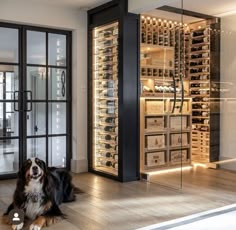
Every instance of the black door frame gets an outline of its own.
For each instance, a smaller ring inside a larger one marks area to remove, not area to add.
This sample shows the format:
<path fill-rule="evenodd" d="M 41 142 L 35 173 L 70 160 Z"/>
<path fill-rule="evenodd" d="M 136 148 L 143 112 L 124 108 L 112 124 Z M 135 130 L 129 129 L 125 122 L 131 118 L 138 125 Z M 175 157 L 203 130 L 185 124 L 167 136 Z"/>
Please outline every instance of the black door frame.
<path fill-rule="evenodd" d="M 39 138 L 43 136 L 46 140 L 46 160 L 48 163 L 48 138 L 58 136 L 66 136 L 66 168 L 70 171 L 70 164 L 72 156 L 72 88 L 72 32 L 68 31 L 55 29 L 40 27 L 23 25 L 1 22 L 0 23 L 0 27 L 10 28 L 14 29 L 18 29 L 18 63 L 12 63 L 0 62 L 0 65 L 13 65 L 18 66 L 19 82 L 19 91 L 18 100 L 9 100 L 6 102 L 17 102 L 19 106 L 19 133 L 18 137 L 13 137 L 9 139 L 19 139 L 19 169 L 27 157 L 27 125 L 26 127 L 27 119 L 27 113 L 25 110 L 28 103 L 32 103 L 34 100 L 28 100 L 26 95 L 27 85 L 26 81 L 27 71 L 27 66 L 38 67 L 44 67 L 46 70 L 46 99 L 42 101 L 46 103 L 46 134 L 41 136 L 40 135 L 34 136 L 28 136 L 34 138 Z M 27 46 L 26 35 L 27 31 L 44 32 L 46 35 L 46 65 L 41 65 L 27 64 L 27 56 L 26 44 Z M 66 35 L 67 40 L 66 43 L 66 67 L 62 67 L 58 66 L 48 65 L 48 33 Z M 66 134 L 48 134 L 48 102 L 61 102 L 66 103 Z M 48 68 L 54 68 L 65 69 L 66 75 L 66 100 L 52 100 L 48 101 Z M 17 173 L 1 174 L 0 179 L 6 179 L 15 178 Z M 0 140 L 8 139 L 10 138 L 4 137 L 0 137 Z M 35 101 L 40 102 L 40 100 L 36 100 Z"/>

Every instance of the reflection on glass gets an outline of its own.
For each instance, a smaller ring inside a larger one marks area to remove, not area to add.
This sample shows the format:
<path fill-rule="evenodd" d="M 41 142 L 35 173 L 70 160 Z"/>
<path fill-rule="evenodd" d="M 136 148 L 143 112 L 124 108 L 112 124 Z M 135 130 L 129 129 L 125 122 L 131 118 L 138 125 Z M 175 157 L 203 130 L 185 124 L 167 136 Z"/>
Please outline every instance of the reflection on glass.
<path fill-rule="evenodd" d="M 17 172 L 19 168 L 19 141 L 15 139 L 14 140 L 10 139 L 6 139 L 8 140 L 0 140 L 0 174 L 3 174 L 12 172 Z"/>
<path fill-rule="evenodd" d="M 27 31 L 27 63 L 30 64 L 38 64 L 45 65 L 46 63 L 46 33 L 43 32 Z"/>
<path fill-rule="evenodd" d="M 32 103 L 32 110 L 28 112 L 27 113 L 27 136 L 36 135 L 42 135 L 46 134 L 46 103 Z M 28 108 L 30 107 L 28 104 Z"/>
<path fill-rule="evenodd" d="M 10 66 L 4 65 L 0 65 L 0 100 L 13 100 L 14 98 L 14 92 L 17 91 L 18 91 L 18 67 L 9 65 Z M 16 98 L 14 99 L 18 99 L 18 95 L 16 92 L 15 96 Z"/>
<path fill-rule="evenodd" d="M 50 103 L 48 104 L 49 120 L 49 134 L 65 134 L 66 132 L 66 103 Z"/>
<path fill-rule="evenodd" d="M 64 137 L 53 137 L 49 138 L 48 147 L 48 151 L 49 157 L 48 162 L 49 166 L 61 167 L 65 167 L 66 165 L 66 137 L 62 136 Z"/>
<path fill-rule="evenodd" d="M 18 63 L 18 29 L 5 28 L 1 27 L 0 28 L 0 62 L 17 63 Z"/>
<path fill-rule="evenodd" d="M 19 122 L 19 113 L 16 111 L 14 111 L 14 103 L 0 103 L 0 137 L 9 137 L 18 136 Z"/>
<path fill-rule="evenodd" d="M 49 33 L 49 65 L 64 66 L 66 66 L 66 35 L 52 34 Z"/>
<path fill-rule="evenodd" d="M 49 100 L 65 100 L 66 98 L 66 70 L 62 69 L 55 69 L 51 68 L 49 69 L 48 78 L 48 90 L 49 88 L 48 94 Z"/>
<path fill-rule="evenodd" d="M 31 138 L 27 140 L 27 159 L 29 158 L 36 157 L 46 162 L 46 138 Z"/>
<path fill-rule="evenodd" d="M 32 92 L 32 99 L 35 100 L 45 100 L 46 98 L 46 68 L 40 67 L 28 67 L 27 70 L 27 90 Z M 28 99 L 30 99 L 29 96 Z"/>

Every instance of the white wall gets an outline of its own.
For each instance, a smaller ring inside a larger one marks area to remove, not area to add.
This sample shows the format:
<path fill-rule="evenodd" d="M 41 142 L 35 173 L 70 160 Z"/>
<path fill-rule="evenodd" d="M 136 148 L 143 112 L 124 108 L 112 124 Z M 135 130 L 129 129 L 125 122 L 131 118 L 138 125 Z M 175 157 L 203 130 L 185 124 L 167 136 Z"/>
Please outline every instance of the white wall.
<path fill-rule="evenodd" d="M 225 16 L 221 18 L 221 57 L 221 82 L 228 82 L 233 84 L 227 87 L 231 90 L 227 93 L 221 93 L 221 98 L 225 99 L 221 105 L 221 116 L 220 123 L 221 121 L 220 134 L 220 156 L 221 160 L 228 159 L 236 158 L 236 105 L 236 13 L 235 15 Z M 222 166 L 226 168 L 236 170 L 235 164 L 226 164 Z"/>
<path fill-rule="evenodd" d="M 73 132 L 73 150 L 72 171 L 77 172 L 87 171 L 87 12 L 74 9 L 42 5 L 39 0 L 38 3 L 33 3 L 29 0 L 0 0 L 0 21 L 5 21 L 14 23 L 31 25 L 56 28 L 68 30 L 73 30 L 72 38 L 73 40 L 72 49 L 73 61 L 72 59 L 73 93 L 72 100 Z"/>

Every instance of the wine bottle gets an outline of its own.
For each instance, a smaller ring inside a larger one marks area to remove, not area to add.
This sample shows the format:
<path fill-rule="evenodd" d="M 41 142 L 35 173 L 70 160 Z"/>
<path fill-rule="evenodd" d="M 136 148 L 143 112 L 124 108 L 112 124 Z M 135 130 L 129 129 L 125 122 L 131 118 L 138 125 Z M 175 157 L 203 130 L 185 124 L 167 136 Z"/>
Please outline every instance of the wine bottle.
<path fill-rule="evenodd" d="M 112 165 L 113 168 L 117 170 L 118 170 L 118 163 L 116 162 L 115 161 Z"/>
<path fill-rule="evenodd" d="M 146 43 L 146 34 L 143 30 L 142 32 L 141 39 L 142 43 Z"/>
<path fill-rule="evenodd" d="M 189 86 L 192 87 L 200 87 L 200 83 L 193 83 Z"/>
<path fill-rule="evenodd" d="M 118 122 L 118 118 L 110 117 L 103 117 L 99 119 L 101 120 L 100 121 L 103 123 L 104 122 L 110 124 L 117 124 Z"/>
<path fill-rule="evenodd" d="M 201 109 L 202 108 L 200 104 L 192 104 L 192 109 Z M 195 99 L 194 97 L 193 99 Z M 200 99 L 199 97 L 198 99 Z"/>
<path fill-rule="evenodd" d="M 191 94 L 194 95 L 199 95 L 200 93 L 200 91 L 191 91 Z"/>
<path fill-rule="evenodd" d="M 102 160 L 97 162 L 98 166 L 104 166 L 111 167 L 113 163 L 110 161 Z"/>
<path fill-rule="evenodd" d="M 110 97 L 117 97 L 117 91 L 113 89 L 107 89 L 103 90 L 100 94 L 101 96 Z"/>
<path fill-rule="evenodd" d="M 108 134 L 109 135 L 105 135 L 105 140 L 110 140 L 117 141 L 117 136 L 113 136 Z"/>
<path fill-rule="evenodd" d="M 112 156 L 113 155 L 109 152 L 99 152 L 98 155 L 100 157 L 111 158 Z"/>
<path fill-rule="evenodd" d="M 118 131 L 118 127 L 110 126 L 105 126 L 104 129 L 104 131 L 109 132 L 113 132 L 117 133 Z"/>
<path fill-rule="evenodd" d="M 200 102 L 201 100 L 201 98 L 199 97 L 194 97 L 196 98 L 192 98 L 193 102 Z"/>
<path fill-rule="evenodd" d="M 109 30 L 107 30 L 103 32 L 103 36 L 106 37 L 108 37 L 112 35 L 112 32 Z"/>
<path fill-rule="evenodd" d="M 192 111 L 192 115 L 195 116 L 201 116 L 202 115 L 200 111 Z"/>
<path fill-rule="evenodd" d="M 113 159 L 117 161 L 118 161 L 118 154 L 113 154 Z"/>
<path fill-rule="evenodd" d="M 146 92 L 153 92 L 153 90 L 152 90 L 147 86 L 144 85 L 143 87 L 143 91 Z"/>

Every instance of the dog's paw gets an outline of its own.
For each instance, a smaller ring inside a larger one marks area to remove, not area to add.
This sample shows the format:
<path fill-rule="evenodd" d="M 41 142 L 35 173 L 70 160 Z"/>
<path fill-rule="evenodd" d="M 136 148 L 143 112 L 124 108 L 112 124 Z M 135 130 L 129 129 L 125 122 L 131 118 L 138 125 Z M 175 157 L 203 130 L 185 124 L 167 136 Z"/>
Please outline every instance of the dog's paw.
<path fill-rule="evenodd" d="M 22 223 L 18 225 L 12 225 L 12 229 L 15 230 L 21 230 L 23 227 L 24 223 Z"/>
<path fill-rule="evenodd" d="M 29 230 L 41 230 L 41 227 L 39 225 L 35 224 L 31 224 Z"/>

